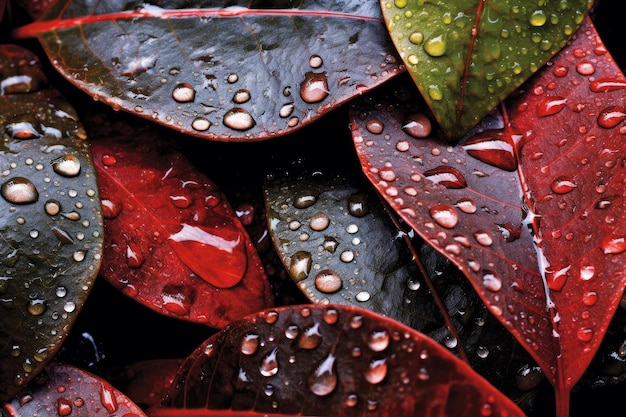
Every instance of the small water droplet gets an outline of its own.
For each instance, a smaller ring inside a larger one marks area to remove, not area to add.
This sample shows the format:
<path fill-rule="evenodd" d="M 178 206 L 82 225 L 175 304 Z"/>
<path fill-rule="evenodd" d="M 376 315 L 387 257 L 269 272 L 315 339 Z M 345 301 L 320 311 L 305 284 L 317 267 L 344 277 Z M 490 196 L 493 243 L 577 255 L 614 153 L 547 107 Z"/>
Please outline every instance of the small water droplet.
<path fill-rule="evenodd" d="M 477 210 L 477 206 L 475 202 L 470 198 L 463 198 L 459 200 L 458 200 L 454 207 L 456 207 L 461 211 L 467 214 L 472 214 L 476 212 Z"/>
<path fill-rule="evenodd" d="M 436 223 L 445 228 L 454 228 L 458 222 L 458 214 L 456 210 L 453 206 L 445 205 L 441 204 L 430 208 L 429 213 L 430 215 Z"/>
<path fill-rule="evenodd" d="M 355 407 L 358 403 L 358 396 L 355 394 L 349 394 L 345 399 L 343 403 L 345 406 L 350 408 Z"/>
<path fill-rule="evenodd" d="M 367 381 L 371 384 L 378 384 L 384 380 L 387 374 L 388 367 L 386 359 L 382 358 L 375 358 L 369 363 L 368 368 L 365 372 L 365 377 Z"/>
<path fill-rule="evenodd" d="M 112 386 L 105 382 L 101 382 L 100 387 L 100 399 L 101 403 L 104 407 L 109 413 L 115 413 L 118 408 L 117 398 L 115 394 L 114 390 Z"/>
<path fill-rule="evenodd" d="M 390 338 L 389 333 L 385 330 L 380 330 L 378 331 L 374 331 L 369 334 L 367 341 L 369 347 L 372 351 L 377 352 L 381 352 L 385 350 L 389 346 Z"/>
<path fill-rule="evenodd" d="M 626 238 L 620 237 L 606 236 L 601 242 L 600 246 L 604 254 L 617 254 L 622 253 L 626 251 Z"/>
<path fill-rule="evenodd" d="M 312 393 L 318 396 L 325 396 L 331 394 L 337 386 L 338 378 L 334 368 L 335 356 L 331 353 L 319 364 L 314 373 L 310 375 L 307 381 L 310 389 Z"/>
<path fill-rule="evenodd" d="M 331 253 L 333 253 L 337 250 L 338 242 L 334 237 L 330 236 L 325 236 L 324 240 L 322 245 L 323 249 Z"/>
<path fill-rule="evenodd" d="M 131 268 L 138 268 L 142 266 L 145 261 L 145 258 L 142 253 L 138 245 L 133 242 L 128 242 L 126 250 L 126 261 L 127 265 Z"/>
<path fill-rule="evenodd" d="M 368 120 L 366 124 L 366 128 L 369 132 L 373 134 L 377 134 L 377 135 L 382 133 L 384 129 L 384 124 L 380 121 L 377 119 L 370 119 L 372 120 Z"/>
<path fill-rule="evenodd" d="M 121 212 L 123 206 L 108 199 L 102 199 L 101 204 L 103 217 L 107 219 L 113 219 L 117 217 Z"/>
<path fill-rule="evenodd" d="M 597 119 L 598 126 L 608 129 L 616 127 L 619 124 L 626 119 L 626 115 L 624 107 L 613 106 L 609 106 L 601 111 Z"/>
<path fill-rule="evenodd" d="M 596 70 L 595 66 L 592 62 L 586 61 L 582 61 L 576 65 L 576 70 L 579 74 L 584 75 L 592 75 L 595 71 Z"/>
<path fill-rule="evenodd" d="M 370 298 L 371 296 L 369 292 L 365 291 L 360 291 L 362 292 L 357 293 L 355 297 L 356 300 L 360 302 L 367 302 Z"/>
<path fill-rule="evenodd" d="M 363 217 L 370 212 L 369 207 L 367 203 L 367 194 L 363 193 L 357 193 L 350 196 L 348 200 L 348 212 L 353 216 L 359 218 Z"/>
<path fill-rule="evenodd" d="M 316 69 L 322 66 L 323 64 L 323 59 L 318 55 L 312 55 L 309 59 L 309 63 L 310 67 Z"/>
<path fill-rule="evenodd" d="M 299 192 L 295 195 L 293 204 L 295 208 L 302 209 L 307 208 L 311 206 L 316 202 L 318 198 L 318 194 L 312 192 L 308 190 L 304 190 Z"/>
<path fill-rule="evenodd" d="M 553 96 L 551 97 L 546 97 L 540 102 L 538 106 L 537 111 L 538 116 L 543 117 L 554 115 L 558 113 L 565 108 L 567 103 L 567 99 L 557 96 Z"/>
<path fill-rule="evenodd" d="M 315 287 L 320 291 L 324 293 L 334 293 L 340 290 L 342 286 L 342 281 L 340 275 L 336 272 L 330 269 L 326 269 L 321 271 L 316 275 L 315 280 Z"/>
<path fill-rule="evenodd" d="M 351 250 L 346 250 L 340 253 L 340 260 L 345 263 L 349 263 L 353 261 L 355 256 L 353 251 Z"/>
<path fill-rule="evenodd" d="M 595 267 L 592 265 L 582 265 L 580 269 L 580 278 L 585 281 L 588 281 L 592 279 L 595 275 Z"/>
<path fill-rule="evenodd" d="M 429 38 L 424 44 L 423 48 L 425 52 L 429 55 L 433 57 L 440 57 L 446 54 L 447 43 L 443 35 L 438 35 Z"/>
<path fill-rule="evenodd" d="M 582 300 L 583 302 L 586 306 L 591 306 L 596 304 L 598 297 L 597 293 L 593 291 L 589 291 L 585 293 L 584 292 Z"/>
<path fill-rule="evenodd" d="M 232 101 L 237 104 L 242 104 L 250 100 L 251 96 L 250 92 L 246 89 L 238 89 L 234 94 Z"/>
<path fill-rule="evenodd" d="M 45 300 L 41 299 L 31 299 L 28 304 L 27 309 L 30 314 L 34 316 L 38 316 L 42 314 L 46 311 L 47 306 Z"/>
<path fill-rule="evenodd" d="M 262 360 L 259 369 L 260 373 L 265 377 L 269 377 L 278 374 L 279 366 L 277 358 L 277 348 L 275 348 L 265 356 Z"/>
<path fill-rule="evenodd" d="M 299 334 L 299 329 L 297 325 L 293 324 L 290 324 L 285 330 L 285 337 L 288 339 L 292 340 L 296 339 Z"/>
<path fill-rule="evenodd" d="M 310 228 L 315 231 L 322 231 L 326 229 L 330 224 L 330 220 L 328 216 L 324 213 L 318 212 L 312 216 L 309 222 Z"/>
<path fill-rule="evenodd" d="M 592 340 L 593 336 L 593 330 L 589 328 L 579 328 L 577 332 L 577 337 L 580 341 L 587 342 Z"/>
<path fill-rule="evenodd" d="M 486 271 L 482 279 L 483 279 L 482 283 L 484 287 L 488 290 L 493 292 L 497 292 L 501 290 L 502 286 L 502 280 L 494 273 L 490 271 Z"/>
<path fill-rule="evenodd" d="M 304 251 L 299 251 L 291 256 L 289 270 L 291 276 L 296 282 L 304 280 L 308 275 L 310 271 L 312 262 L 312 256 L 310 252 Z"/>
<path fill-rule="evenodd" d="M 301 83 L 300 95 L 303 100 L 308 103 L 316 103 L 325 99 L 329 94 L 326 73 L 324 72 L 320 73 L 306 72 L 304 81 Z"/>
<path fill-rule="evenodd" d="M 493 243 L 493 239 L 491 233 L 487 231 L 483 230 L 481 230 L 474 232 L 473 235 L 477 242 L 483 246 L 487 247 L 492 245 Z"/>
<path fill-rule="evenodd" d="M 481 161 L 491 165 L 511 172 L 516 170 L 518 165 L 517 159 L 515 155 L 514 149 L 510 142 L 503 139 L 501 132 L 495 132 L 487 130 L 472 137 L 465 142 L 462 147 L 469 155 Z"/>
<path fill-rule="evenodd" d="M 47 214 L 51 216 L 57 215 L 60 211 L 61 210 L 61 206 L 60 202 L 54 199 L 49 199 L 51 200 L 47 200 L 44 204 L 44 208 Z"/>
<path fill-rule="evenodd" d="M 68 400 L 64 398 L 58 398 L 57 401 L 57 414 L 62 417 L 69 416 L 72 412 L 72 403 Z"/>
<path fill-rule="evenodd" d="M 102 156 L 101 160 L 104 166 L 113 166 L 116 162 L 116 157 L 112 155 L 108 154 L 106 154 Z"/>
<path fill-rule="evenodd" d="M 558 177 L 551 183 L 550 187 L 552 191 L 558 194 L 565 194 L 570 192 L 574 190 L 577 186 L 577 185 L 572 179 L 564 177 Z"/>
<path fill-rule="evenodd" d="M 313 325 L 308 327 L 303 331 L 301 336 L 298 342 L 298 346 L 303 349 L 307 349 L 308 350 L 317 348 L 321 344 L 322 336 L 319 330 L 319 323 L 314 323 Z"/>
<path fill-rule="evenodd" d="M 203 117 L 196 117 L 192 122 L 191 126 L 194 130 L 199 131 L 205 131 L 209 129 L 211 125 L 211 122 L 207 119 Z"/>
<path fill-rule="evenodd" d="M 537 27 L 539 27 L 544 26 L 547 21 L 547 17 L 546 13 L 542 10 L 536 10 L 532 12 L 529 18 L 529 22 L 532 26 Z"/>
<path fill-rule="evenodd" d="M 410 136 L 414 138 L 426 138 L 431 134 L 432 130 L 432 125 L 430 120 L 425 114 L 421 113 L 414 113 L 407 116 L 403 123 L 402 130 Z"/>
<path fill-rule="evenodd" d="M 252 355 L 257 352 L 259 345 L 259 336 L 255 334 L 246 334 L 243 339 L 240 346 L 240 352 L 245 355 Z"/>
<path fill-rule="evenodd" d="M 290 116 L 295 108 L 295 107 L 294 103 L 287 103 L 282 106 L 279 111 L 279 116 L 282 118 L 286 118 Z"/>
<path fill-rule="evenodd" d="M 224 125 L 234 130 L 240 131 L 244 131 L 250 129 L 255 126 L 256 122 L 250 113 L 248 113 L 244 108 L 236 107 L 229 110 L 224 114 L 223 121 Z"/>
<path fill-rule="evenodd" d="M 228 75 L 227 80 L 228 83 L 233 84 L 237 82 L 239 78 L 237 74 L 233 73 L 232 73 Z"/>
<path fill-rule="evenodd" d="M 190 84 L 186 83 L 180 83 L 174 87 L 172 92 L 172 96 L 174 100 L 181 103 L 190 102 L 194 101 L 195 97 L 195 90 Z"/>
<path fill-rule="evenodd" d="M 595 80 L 590 83 L 590 90 L 593 92 L 608 92 L 618 90 L 622 90 L 626 89 L 626 80 L 607 78 Z"/>
<path fill-rule="evenodd" d="M 427 179 L 437 184 L 439 184 L 449 189 L 458 189 L 467 187 L 467 183 L 465 178 L 461 172 L 458 169 L 451 166 L 442 165 L 432 169 L 427 170 L 423 174 Z"/>
<path fill-rule="evenodd" d="M 9 202 L 15 204 L 27 204 L 36 202 L 39 196 L 38 192 L 34 184 L 29 180 L 23 177 L 14 177 L 4 182 L 0 188 L 1 195 Z"/>

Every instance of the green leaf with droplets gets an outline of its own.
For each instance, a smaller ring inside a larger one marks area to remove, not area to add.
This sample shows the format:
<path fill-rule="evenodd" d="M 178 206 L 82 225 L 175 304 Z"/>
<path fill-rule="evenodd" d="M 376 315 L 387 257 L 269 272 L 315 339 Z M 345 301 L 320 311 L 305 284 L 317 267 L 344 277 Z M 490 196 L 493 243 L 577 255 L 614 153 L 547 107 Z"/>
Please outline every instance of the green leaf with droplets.
<path fill-rule="evenodd" d="M 229 1 L 209 0 L 161 2 L 161 8 L 141 1 L 112 0 L 98 3 L 65 0 L 56 2 L 40 20 L 15 32 L 18 37 L 37 36 L 57 70 L 77 86 L 105 103 L 194 136 L 223 141 L 247 141 L 264 139 L 288 133 L 314 121 L 332 109 L 374 87 L 402 71 L 401 62 L 387 34 L 377 1 L 352 0 L 343 2 L 309 0 L 291 1 L 283 0 Z"/>
<path fill-rule="evenodd" d="M 1 194 L 0 201 L 0 401 L 6 400 L 21 386 L 38 374 L 59 348 L 84 303 L 99 269 L 102 250 L 102 225 L 97 183 L 85 133 L 75 112 L 54 89 L 48 88 L 37 58 L 31 53 L 17 46 L 5 45 L 0 48 L 0 76 L 2 91 L 0 97 L 0 133 L 4 142 L 0 147 Z"/>
<path fill-rule="evenodd" d="M 468 0 L 433 2 L 422 0 L 381 0 L 383 15 L 393 40 L 409 71 L 440 125 L 445 137 L 457 139 L 465 134 L 563 47 L 582 22 L 593 2 L 589 0 L 525 1 L 494 0 L 490 1 Z"/>

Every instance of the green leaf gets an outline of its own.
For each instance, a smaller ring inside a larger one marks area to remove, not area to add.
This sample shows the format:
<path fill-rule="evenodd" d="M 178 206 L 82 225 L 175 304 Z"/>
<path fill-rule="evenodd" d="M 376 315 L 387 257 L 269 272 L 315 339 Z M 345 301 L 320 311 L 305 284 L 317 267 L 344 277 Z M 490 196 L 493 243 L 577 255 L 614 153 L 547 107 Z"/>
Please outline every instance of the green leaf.
<path fill-rule="evenodd" d="M 560 50 L 580 25 L 593 2 L 589 0 L 525 1 L 494 0 L 490 1 L 466 0 L 435 2 L 424 0 L 381 0 L 383 15 L 394 42 L 409 71 L 440 125 L 446 138 L 459 139 Z"/>
<path fill-rule="evenodd" d="M 0 97 L 0 134 L 4 142 L 0 148 L 0 402 L 6 400 L 20 387 L 37 375 L 60 347 L 85 301 L 98 271 L 102 252 L 102 224 L 96 179 L 85 133 L 75 112 L 54 89 L 48 88 L 37 58 L 31 53 L 17 46 L 5 45 L 0 48 L 0 76 L 2 91 Z"/>

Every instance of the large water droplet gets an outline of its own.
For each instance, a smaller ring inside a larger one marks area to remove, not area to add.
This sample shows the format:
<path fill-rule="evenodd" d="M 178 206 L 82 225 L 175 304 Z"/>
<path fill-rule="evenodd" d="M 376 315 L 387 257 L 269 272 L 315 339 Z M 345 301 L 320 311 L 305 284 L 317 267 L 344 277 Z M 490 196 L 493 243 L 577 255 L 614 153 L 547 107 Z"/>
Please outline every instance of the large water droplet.
<path fill-rule="evenodd" d="M 439 184 L 449 189 L 458 189 L 467 187 L 467 183 L 465 178 L 461 172 L 456 168 L 451 166 L 443 165 L 423 172 L 424 177 L 437 184 Z"/>
<path fill-rule="evenodd" d="M 626 115 L 624 107 L 613 106 L 609 106 L 601 111 L 597 119 L 598 126 L 608 129 L 616 127 L 619 124 L 626 119 Z"/>
<path fill-rule="evenodd" d="M 470 198 L 463 198 L 458 201 L 455 205 L 459 210 L 467 214 L 472 214 L 476 212 L 477 210 L 477 206 L 474 200 Z"/>
<path fill-rule="evenodd" d="M 371 384 L 377 384 L 383 381 L 387 374 L 388 367 L 386 359 L 382 358 L 374 358 L 369 364 L 367 369 L 365 373 L 365 377 L 367 381 Z"/>
<path fill-rule="evenodd" d="M 546 13 L 542 10 L 536 10 L 530 15 L 529 19 L 529 23 L 533 26 L 538 27 L 544 26 L 547 21 L 547 17 Z"/>
<path fill-rule="evenodd" d="M 433 57 L 440 57 L 445 55 L 447 46 L 446 40 L 445 40 L 443 35 L 438 35 L 429 38 L 424 44 L 423 48 L 425 52 L 429 55 Z"/>
<path fill-rule="evenodd" d="M 257 352 L 259 345 L 259 335 L 255 334 L 246 334 L 243 339 L 240 346 L 240 352 L 245 355 L 252 355 Z"/>
<path fill-rule="evenodd" d="M 458 214 L 456 210 L 453 206 L 440 204 L 442 205 L 433 206 L 429 210 L 430 215 L 436 223 L 445 228 L 454 228 L 458 222 Z"/>
<path fill-rule="evenodd" d="M 250 100 L 251 96 L 250 92 L 246 89 L 239 89 L 239 90 L 235 92 L 232 101 L 237 104 L 242 104 Z"/>
<path fill-rule="evenodd" d="M 322 340 L 322 336 L 319 330 L 319 323 L 314 323 L 313 325 L 305 329 L 302 334 L 298 342 L 298 346 L 303 349 L 313 349 L 317 348 L 320 344 Z"/>
<path fill-rule="evenodd" d="M 626 89 L 626 80 L 606 78 L 602 79 L 595 80 L 590 83 L 590 90 L 593 92 L 608 92 L 618 90 L 622 90 Z"/>
<path fill-rule="evenodd" d="M 250 129 L 255 126 L 256 122 L 250 113 L 244 109 L 239 107 L 236 107 L 229 110 L 224 114 L 223 121 L 224 125 L 234 130 L 240 131 L 244 131 Z"/>
<path fill-rule="evenodd" d="M 335 356 L 331 353 L 323 360 L 312 375 L 310 375 L 307 382 L 312 393 L 318 396 L 326 396 L 333 392 L 337 385 L 338 378 L 334 368 Z"/>
<path fill-rule="evenodd" d="M 556 114 L 561 111 L 565 107 L 567 103 L 567 99 L 556 96 L 551 97 L 545 97 L 539 104 L 537 109 L 537 113 L 540 117 L 544 117 Z"/>
<path fill-rule="evenodd" d="M 342 280 L 339 274 L 331 269 L 326 269 L 321 271 L 316 275 L 315 280 L 315 287 L 320 291 L 324 293 L 334 293 L 340 290 L 342 286 Z"/>
<path fill-rule="evenodd" d="M 122 208 L 122 204 L 116 203 L 108 199 L 102 199 L 101 204 L 103 217 L 107 219 L 113 219 L 117 217 L 121 212 Z"/>
<path fill-rule="evenodd" d="M 176 85 L 172 92 L 172 96 L 174 100 L 181 103 L 188 102 L 192 102 L 195 98 L 195 91 L 193 87 L 189 84 L 185 83 L 180 84 Z"/>
<path fill-rule="evenodd" d="M 37 202 L 39 194 L 34 184 L 29 180 L 23 177 L 14 177 L 1 184 L 0 191 L 1 195 L 9 202 L 15 204 L 27 204 Z"/>
<path fill-rule="evenodd" d="M 502 135 L 500 132 L 486 131 L 471 138 L 464 143 L 462 147 L 469 155 L 481 161 L 496 167 L 509 171 L 516 171 L 518 163 L 513 147 L 511 143 L 502 139 Z"/>
<path fill-rule="evenodd" d="M 389 333 L 385 330 L 381 330 L 377 331 L 373 331 L 368 337 L 367 342 L 370 349 L 375 352 L 381 352 L 385 350 L 389 346 L 390 338 Z"/>
<path fill-rule="evenodd" d="M 289 270 L 290 274 L 295 281 L 300 281 L 307 278 L 311 268 L 312 260 L 312 256 L 310 252 L 304 251 L 298 251 L 291 257 L 290 262 Z"/>
<path fill-rule="evenodd" d="M 325 99 L 329 94 L 326 72 L 319 73 L 307 72 L 304 80 L 301 85 L 300 94 L 303 100 L 308 103 L 316 103 Z"/>
<path fill-rule="evenodd" d="M 318 194 L 308 190 L 304 190 L 299 192 L 295 195 L 293 204 L 295 208 L 302 209 L 312 206 L 316 202 L 318 198 Z"/>
<path fill-rule="evenodd" d="M 279 364 L 277 358 L 277 348 L 275 348 L 265 356 L 262 360 L 259 369 L 261 374 L 266 377 L 269 377 L 277 374 L 279 369 Z"/>
<path fill-rule="evenodd" d="M 330 224 L 330 220 L 328 216 L 324 213 L 318 212 L 312 216 L 309 222 L 310 228 L 315 231 L 322 231 L 326 229 Z"/>
<path fill-rule="evenodd" d="M 101 403 L 108 412 L 112 414 L 116 412 L 118 408 L 117 398 L 114 391 L 114 388 L 106 382 L 102 382 L 100 385 L 100 399 Z"/>
<path fill-rule="evenodd" d="M 410 136 L 414 138 L 426 138 L 431 134 L 432 130 L 432 125 L 430 120 L 425 114 L 421 113 L 414 113 L 407 116 L 403 123 L 402 130 Z"/>
<path fill-rule="evenodd" d="M 211 122 L 207 119 L 203 117 L 196 117 L 192 122 L 191 126 L 194 130 L 199 131 L 205 131 L 209 129 L 211 125 Z"/>
<path fill-rule="evenodd" d="M 478 243 L 485 247 L 490 246 L 493 244 L 493 239 L 491 233 L 487 231 L 483 230 L 479 230 L 473 233 L 474 237 Z"/>
<path fill-rule="evenodd" d="M 626 238 L 620 237 L 607 236 L 601 241 L 600 246 L 604 254 L 617 254 L 622 253 L 626 251 Z"/>

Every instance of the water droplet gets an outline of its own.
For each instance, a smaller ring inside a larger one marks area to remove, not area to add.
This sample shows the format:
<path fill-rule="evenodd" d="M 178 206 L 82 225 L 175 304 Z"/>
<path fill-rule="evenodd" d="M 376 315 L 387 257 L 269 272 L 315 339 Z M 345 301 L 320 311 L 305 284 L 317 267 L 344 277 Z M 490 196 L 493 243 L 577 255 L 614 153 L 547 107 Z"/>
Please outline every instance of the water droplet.
<path fill-rule="evenodd" d="M 139 268 L 145 262 L 145 258 L 142 253 L 138 245 L 133 242 L 128 242 L 126 252 L 126 261 L 127 265 L 131 268 Z"/>
<path fill-rule="evenodd" d="M 310 271 L 312 262 L 312 256 L 310 252 L 304 251 L 299 251 L 291 256 L 289 270 L 291 276 L 296 282 L 306 279 Z"/>
<path fill-rule="evenodd" d="M 301 85 L 300 94 L 303 100 L 308 103 L 316 103 L 325 99 L 329 94 L 326 73 L 324 72 L 320 73 L 306 72 L 304 80 Z"/>
<path fill-rule="evenodd" d="M 326 229 L 330 224 L 330 220 L 326 214 L 319 212 L 312 216 L 309 222 L 310 228 L 315 231 L 322 231 Z"/>
<path fill-rule="evenodd" d="M 27 309 L 30 314 L 34 316 L 38 316 L 42 314 L 46 311 L 47 306 L 45 300 L 41 299 L 31 299 L 28 304 Z"/>
<path fill-rule="evenodd" d="M 626 89 L 626 80 L 614 79 L 607 78 L 595 80 L 590 83 L 590 90 L 593 92 L 608 92 L 618 90 L 622 90 Z"/>
<path fill-rule="evenodd" d="M 29 180 L 23 177 L 13 177 L 2 184 L 0 188 L 0 192 L 7 201 L 14 204 L 27 204 L 37 202 L 39 194 L 34 184 Z"/>
<path fill-rule="evenodd" d="M 287 339 L 294 340 L 299 334 L 299 329 L 297 325 L 293 324 L 290 324 L 285 330 L 285 336 Z"/>
<path fill-rule="evenodd" d="M 342 281 L 340 275 L 336 272 L 330 269 L 326 269 L 321 271 L 316 275 L 315 280 L 315 287 L 320 291 L 324 293 L 334 293 L 340 290 L 342 286 Z"/>
<path fill-rule="evenodd" d="M 446 41 L 442 34 L 437 36 L 431 37 L 425 42 L 423 47 L 425 52 L 429 55 L 433 57 L 440 57 L 446 54 Z"/>
<path fill-rule="evenodd" d="M 44 204 L 44 209 L 48 215 L 52 216 L 56 215 L 60 212 L 61 208 L 60 202 L 54 199 L 49 199 L 51 200 L 47 200 Z"/>
<path fill-rule="evenodd" d="M 367 342 L 370 349 L 375 352 L 381 352 L 385 350 L 389 346 L 390 338 L 389 333 L 385 330 L 381 330 L 377 331 L 373 331 L 368 337 Z"/>
<path fill-rule="evenodd" d="M 318 198 L 318 194 L 307 190 L 298 192 L 295 196 L 293 204 L 295 208 L 302 209 L 307 208 L 311 206 L 316 202 Z"/>
<path fill-rule="evenodd" d="M 192 287 L 184 285 L 175 285 L 169 284 L 164 286 L 161 292 L 162 305 L 166 310 L 179 316 L 187 316 L 189 313 L 195 297 L 195 291 Z"/>
<path fill-rule="evenodd" d="M 224 114 L 223 121 L 224 125 L 234 130 L 240 131 L 244 131 L 254 127 L 256 123 L 252 115 L 242 108 L 236 107 L 229 110 Z"/>
<path fill-rule="evenodd" d="M 325 236 L 324 240 L 322 245 L 323 249 L 331 253 L 335 252 L 338 245 L 338 242 L 334 237 L 330 236 Z"/>
<path fill-rule="evenodd" d="M 195 91 L 193 87 L 189 84 L 185 83 L 180 83 L 173 88 L 172 95 L 173 99 L 178 102 L 183 103 L 188 102 L 192 102 L 195 98 Z"/>
<path fill-rule="evenodd" d="M 626 119 L 626 115 L 625 111 L 623 107 L 613 106 L 609 106 L 601 111 L 597 119 L 598 126 L 608 129 L 616 127 L 619 124 Z"/>
<path fill-rule="evenodd" d="M 108 199 L 102 199 L 101 204 L 103 217 L 107 219 L 113 219 L 117 217 L 121 212 L 122 208 L 122 204 L 115 203 Z"/>
<path fill-rule="evenodd" d="M 402 130 L 410 136 L 414 138 L 426 138 L 431 134 L 432 130 L 432 125 L 430 120 L 425 114 L 421 113 L 415 113 L 407 116 L 407 117 L 403 123 Z"/>
<path fill-rule="evenodd" d="M 472 214 L 476 212 L 477 210 L 477 206 L 475 202 L 470 198 L 463 198 L 459 200 L 458 200 L 454 207 L 456 207 L 461 211 L 467 214 Z"/>
<path fill-rule="evenodd" d="M 493 292 L 497 292 L 501 290 L 502 286 L 502 280 L 491 271 L 486 271 L 482 279 L 483 279 L 482 283 L 484 287 L 488 290 Z"/>
<path fill-rule="evenodd" d="M 580 278 L 585 281 L 588 281 L 592 279 L 595 275 L 595 267 L 592 265 L 585 265 L 580 267 Z"/>
<path fill-rule="evenodd" d="M 112 166 L 116 163 L 116 159 L 115 156 L 108 154 L 106 154 L 102 156 L 101 160 L 104 166 Z"/>
<path fill-rule="evenodd" d="M 287 103 L 282 106 L 279 111 L 279 116 L 282 118 L 286 118 L 290 116 L 292 114 L 295 107 L 294 103 Z"/>
<path fill-rule="evenodd" d="M 237 104 L 242 104 L 250 100 L 251 96 L 250 92 L 246 89 L 238 89 L 234 94 L 232 101 Z"/>
<path fill-rule="evenodd" d="M 57 401 L 57 414 L 62 417 L 69 416 L 72 412 L 72 403 L 68 400 L 64 398 L 58 398 Z"/>
<path fill-rule="evenodd" d="M 366 124 L 366 128 L 370 133 L 375 134 L 380 134 L 383 132 L 384 128 L 384 124 L 380 121 L 377 119 L 370 119 L 372 120 L 368 120 Z"/>
<path fill-rule="evenodd" d="M 551 183 L 550 187 L 553 192 L 559 194 L 565 194 L 570 192 L 574 190 L 578 185 L 572 180 L 568 178 L 564 177 L 558 177 Z"/>
<path fill-rule="evenodd" d="M 470 155 L 481 161 L 491 165 L 511 172 L 516 170 L 518 165 L 517 159 L 515 155 L 514 149 L 510 142 L 503 140 L 501 132 L 495 132 L 487 130 L 467 140 L 461 147 Z"/>
<path fill-rule="evenodd" d="M 595 66 L 592 62 L 586 61 L 582 61 L 576 65 L 576 70 L 579 74 L 584 75 L 591 75 L 596 71 Z"/>
<path fill-rule="evenodd" d="M 192 122 L 191 126 L 194 130 L 199 131 L 205 131 L 209 129 L 211 125 L 210 121 L 203 117 L 196 117 Z"/>
<path fill-rule="evenodd" d="M 318 396 L 324 396 L 328 395 L 334 391 L 337 385 L 338 379 L 334 368 L 335 356 L 331 353 L 324 359 L 316 369 L 314 373 L 310 375 L 307 381 L 310 389 L 312 393 Z"/>
<path fill-rule="evenodd" d="M 567 99 L 557 96 L 551 97 L 545 97 L 539 104 L 537 109 L 537 113 L 539 117 L 544 117 L 556 114 L 560 112 L 565 107 L 567 103 Z"/>
<path fill-rule="evenodd" d="M 312 55 L 309 59 L 309 63 L 310 67 L 316 69 L 322 66 L 323 64 L 323 59 L 318 55 Z"/>
<path fill-rule="evenodd" d="M 410 290 L 415 291 L 419 290 L 420 286 L 421 288 L 421 284 L 420 280 L 413 278 L 412 278 L 407 281 L 407 286 Z"/>
<path fill-rule="evenodd" d="M 365 291 L 360 291 L 362 292 L 357 293 L 355 297 L 356 300 L 360 302 L 365 302 L 369 300 L 371 296 L 369 292 Z"/>
<path fill-rule="evenodd" d="M 487 247 L 492 245 L 493 243 L 493 239 L 491 234 L 487 231 L 483 230 L 481 230 L 474 232 L 473 235 L 477 242 L 483 246 Z"/>
<path fill-rule="evenodd" d="M 409 35 L 409 41 L 414 44 L 416 45 L 420 45 L 423 41 L 424 40 L 424 36 L 423 33 L 419 32 L 414 32 Z"/>
<path fill-rule="evenodd" d="M 430 215 L 436 223 L 445 228 L 454 228 L 458 222 L 458 214 L 456 210 L 453 206 L 445 205 L 442 204 L 431 207 L 429 210 Z"/>
<path fill-rule="evenodd" d="M 338 311 L 334 308 L 328 308 L 328 309 L 324 311 L 323 318 L 324 322 L 328 324 L 336 324 L 339 318 L 339 314 Z"/>
<path fill-rule="evenodd" d="M 245 355 L 252 355 L 257 352 L 259 345 L 259 336 L 255 334 L 248 334 L 244 336 L 244 337 L 241 343 L 240 352 Z"/>
<path fill-rule="evenodd" d="M 544 25 L 547 21 L 547 17 L 546 13 L 542 10 L 536 10 L 530 15 L 529 19 L 529 23 L 533 26 L 536 27 L 540 27 Z"/>
<path fill-rule="evenodd" d="M 577 332 L 577 337 L 580 341 L 587 342 L 592 340 L 593 336 L 593 330 L 589 328 L 579 328 Z"/>
<path fill-rule="evenodd" d="M 358 403 L 358 396 L 355 394 L 349 394 L 346 398 L 343 403 L 345 406 L 350 408 L 355 407 Z"/>
<path fill-rule="evenodd" d="M 319 323 L 314 323 L 313 325 L 305 329 L 302 334 L 298 342 L 298 346 L 303 349 L 307 349 L 308 350 L 317 348 L 321 343 L 322 339 L 322 335 L 319 331 Z"/>
<path fill-rule="evenodd" d="M 442 165 L 428 170 L 423 173 L 424 177 L 437 184 L 439 184 L 449 189 L 458 189 L 467 187 L 467 183 L 465 178 L 461 172 L 456 168 Z"/>
<path fill-rule="evenodd" d="M 113 413 L 117 411 L 118 407 L 117 398 L 115 394 L 114 390 L 112 386 L 105 382 L 101 382 L 100 387 L 100 399 L 101 403 L 104 407 L 109 413 Z"/>
<path fill-rule="evenodd" d="M 61 244 L 70 244 L 74 242 L 70 234 L 66 231 L 58 227 L 54 226 L 51 229 Z"/>
<path fill-rule="evenodd" d="M 584 293 L 582 299 L 583 303 L 587 306 L 591 306 L 596 304 L 597 300 L 598 297 L 596 292 L 592 291 L 587 291 L 589 292 Z"/>
<path fill-rule="evenodd" d="M 63 310 L 67 313 L 71 313 L 75 311 L 76 309 L 76 304 L 72 301 L 67 301 L 63 306 Z"/>
<path fill-rule="evenodd" d="M 626 251 L 626 238 L 622 237 L 618 237 L 606 236 L 601 242 L 600 246 L 604 254 L 617 254 L 622 253 Z"/>
<path fill-rule="evenodd" d="M 5 129 L 9 136 L 13 139 L 21 139 L 19 140 L 33 139 L 41 137 L 41 133 L 29 122 L 18 122 L 12 123 L 6 125 Z"/>
<path fill-rule="evenodd" d="M 368 368 L 365 372 L 365 377 L 367 381 L 371 384 L 377 384 L 383 381 L 387 374 L 388 366 L 385 358 L 374 358 L 369 364 Z"/>
<path fill-rule="evenodd" d="M 348 212 L 353 216 L 359 218 L 363 217 L 370 212 L 369 207 L 367 203 L 367 194 L 363 193 L 359 193 L 357 194 L 353 194 L 349 197 L 348 202 Z"/>
<path fill-rule="evenodd" d="M 66 156 L 58 157 L 51 161 L 52 166 L 54 171 L 58 174 L 67 177 L 74 177 L 79 174 L 81 169 L 81 165 L 80 161 L 76 156 L 72 155 L 64 155 Z"/>
<path fill-rule="evenodd" d="M 228 75 L 227 80 L 228 83 L 233 84 L 237 82 L 239 78 L 237 74 L 233 73 L 232 73 Z"/>
<path fill-rule="evenodd" d="M 340 259 L 342 262 L 349 263 L 353 261 L 355 256 L 354 257 L 354 252 L 351 250 L 346 250 L 340 253 Z"/>

